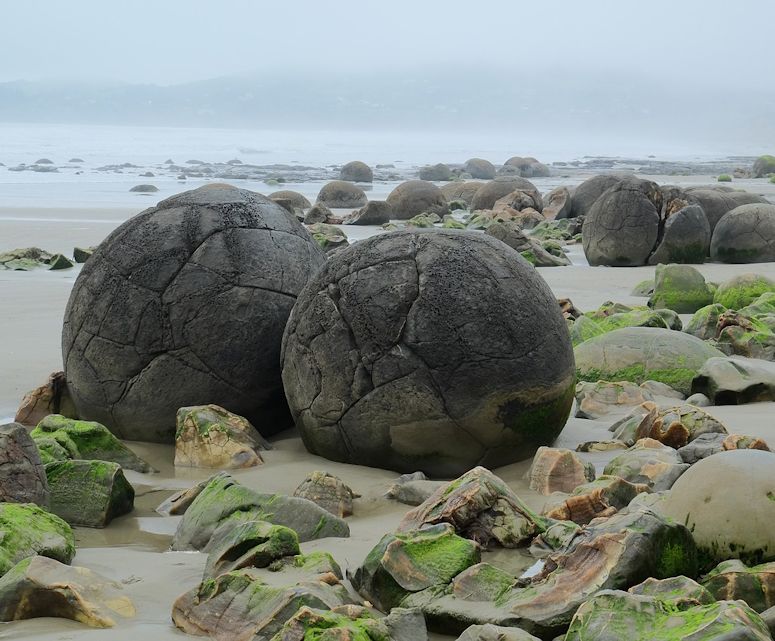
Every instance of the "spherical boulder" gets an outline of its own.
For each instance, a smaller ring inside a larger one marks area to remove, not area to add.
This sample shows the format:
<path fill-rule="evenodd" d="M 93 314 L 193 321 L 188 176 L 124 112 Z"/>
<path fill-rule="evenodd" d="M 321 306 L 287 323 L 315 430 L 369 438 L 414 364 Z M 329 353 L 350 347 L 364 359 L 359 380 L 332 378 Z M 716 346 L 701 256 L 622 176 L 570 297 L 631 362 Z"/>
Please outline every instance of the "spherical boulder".
<path fill-rule="evenodd" d="M 471 210 L 481 210 L 492 209 L 496 201 L 516 190 L 521 190 L 530 194 L 538 205 L 537 210 L 540 211 L 543 207 L 543 202 L 540 193 L 533 183 L 523 178 L 512 176 L 500 176 L 488 182 L 481 186 L 474 196 L 471 202 Z"/>
<path fill-rule="evenodd" d="M 290 190 L 279 190 L 268 195 L 268 198 L 272 200 L 285 200 L 289 201 L 293 208 L 302 209 L 307 209 L 311 207 L 310 201 L 302 194 L 296 191 Z"/>
<path fill-rule="evenodd" d="M 373 182 L 373 173 L 370 167 L 365 163 L 361 161 L 353 161 L 344 165 L 340 171 L 340 180 L 344 181 L 369 183 Z"/>
<path fill-rule="evenodd" d="M 440 187 L 440 190 L 448 202 L 459 200 L 464 201 L 470 207 L 472 201 L 475 194 L 484 183 L 477 181 L 457 181 L 448 183 Z"/>
<path fill-rule="evenodd" d="M 423 167 L 418 171 L 418 176 L 421 180 L 430 181 L 449 181 L 453 180 L 454 176 L 450 168 L 446 164 L 440 163 Z"/>
<path fill-rule="evenodd" d="M 676 521 L 685 524 L 691 531 L 699 550 L 704 557 L 713 562 L 736 558 L 752 564 L 775 560 L 775 536 L 772 530 L 772 523 L 775 518 L 775 454 L 759 450 L 743 449 L 718 453 L 703 459 L 693 465 L 679 478 L 663 502 L 657 504 L 657 508 Z"/>
<path fill-rule="evenodd" d="M 434 476 L 455 477 L 478 464 L 494 467 L 531 457 L 539 446 L 551 443 L 563 427 L 571 407 L 574 388 L 574 362 L 568 332 L 552 292 L 533 267 L 503 243 L 483 234 L 454 230 L 398 231 L 364 240 L 334 255 L 302 291 L 284 333 L 282 357 L 283 378 L 288 402 L 306 447 L 313 453 L 335 460 L 408 472 L 419 470 Z"/>
<path fill-rule="evenodd" d="M 647 263 L 654 265 L 661 263 L 690 263 L 699 264 L 703 263 L 708 255 L 711 241 L 711 233 L 710 226 L 703 210 L 699 205 L 690 204 L 669 215 L 663 225 L 661 237 L 656 248 L 649 258 Z"/>
<path fill-rule="evenodd" d="M 365 206 L 368 199 L 363 189 L 349 182 L 340 180 L 336 180 L 325 184 L 318 194 L 317 198 L 317 202 L 321 203 L 330 208 L 359 208 Z"/>
<path fill-rule="evenodd" d="M 496 170 L 493 164 L 489 160 L 478 158 L 471 158 L 464 163 L 463 171 L 471 175 L 472 178 L 477 179 L 483 179 L 487 180 L 494 179 L 496 174 Z"/>
<path fill-rule="evenodd" d="M 588 179 L 577 186 L 573 193 L 571 212 L 566 217 L 580 217 L 585 216 L 600 196 L 611 187 L 617 184 L 623 180 L 626 176 L 619 174 L 601 174 Z M 558 214 L 559 218 L 565 217 Z"/>
<path fill-rule="evenodd" d="M 447 200 L 439 188 L 431 182 L 420 180 L 411 180 L 402 183 L 393 189 L 386 200 L 393 212 L 393 218 L 401 220 L 407 220 L 421 213 L 434 213 L 442 216 L 449 213 Z"/>
<path fill-rule="evenodd" d="M 290 423 L 280 376 L 279 356 L 282 331 L 298 294 L 312 273 L 326 261 L 323 253 L 303 226 L 276 203 L 256 193 L 221 184 L 212 184 L 171 197 L 126 221 L 100 245 L 77 278 L 66 309 L 62 340 L 66 381 L 80 417 L 100 422 L 124 439 L 173 443 L 176 411 L 181 407 L 214 403 L 249 419 L 264 435 L 280 430 Z"/>
<path fill-rule="evenodd" d="M 712 260 L 729 263 L 775 262 L 775 204 L 747 204 L 735 208 L 725 214 L 719 221 L 714 230 L 710 248 Z"/>
<path fill-rule="evenodd" d="M 721 186 L 712 187 L 688 188 L 686 191 L 702 208 L 708 220 L 712 234 L 721 219 L 725 214 L 742 205 L 759 203 L 768 204 L 767 200 L 758 195 L 743 191 L 732 190 L 731 188 L 725 189 Z"/>

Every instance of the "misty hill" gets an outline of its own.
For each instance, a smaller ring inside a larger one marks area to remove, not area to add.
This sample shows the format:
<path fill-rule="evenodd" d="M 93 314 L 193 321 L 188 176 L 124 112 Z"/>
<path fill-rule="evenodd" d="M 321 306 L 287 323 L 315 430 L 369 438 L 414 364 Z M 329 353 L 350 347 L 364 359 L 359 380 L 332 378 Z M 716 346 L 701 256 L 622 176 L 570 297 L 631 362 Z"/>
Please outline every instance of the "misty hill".
<path fill-rule="evenodd" d="M 18 81 L 0 84 L 0 121 L 184 126 L 334 128 L 408 127 L 486 129 L 516 126 L 561 134 L 600 132 L 605 134 L 672 135 L 684 141 L 707 139 L 708 135 L 725 140 L 772 141 L 775 137 L 775 87 L 735 90 L 733 81 L 697 81 L 659 78 L 641 73 L 599 74 L 572 74 L 565 72 L 509 72 L 501 69 L 447 68 L 426 72 L 383 72 L 347 74 L 337 71 L 280 73 L 221 78 L 170 86 L 93 83 L 54 83 Z"/>

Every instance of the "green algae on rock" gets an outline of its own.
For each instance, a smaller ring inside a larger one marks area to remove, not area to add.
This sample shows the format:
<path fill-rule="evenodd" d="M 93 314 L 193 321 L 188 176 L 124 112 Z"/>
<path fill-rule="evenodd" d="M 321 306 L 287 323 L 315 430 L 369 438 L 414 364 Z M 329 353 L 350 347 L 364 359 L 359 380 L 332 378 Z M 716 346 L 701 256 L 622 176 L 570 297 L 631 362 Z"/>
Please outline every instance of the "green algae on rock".
<path fill-rule="evenodd" d="M 72 525 L 101 528 L 106 526 L 115 518 L 131 512 L 134 508 L 134 488 L 126 479 L 121 468 L 117 463 L 94 460 L 66 460 L 46 464 L 46 473 L 51 493 L 50 506 L 51 511 Z"/>
<path fill-rule="evenodd" d="M 733 559 L 727 561 L 723 561 L 703 578 L 702 584 L 713 596 L 717 600 L 744 600 L 754 611 L 761 612 L 775 605 L 775 562 L 767 563 L 749 567 L 739 560 Z"/>
<path fill-rule="evenodd" d="M 714 295 L 714 302 L 722 305 L 729 309 L 738 309 L 751 304 L 764 293 L 775 292 L 775 282 L 763 275 L 752 273 L 737 275 L 720 284 Z"/>
<path fill-rule="evenodd" d="M 42 617 L 54 617 L 70 619 L 94 628 L 108 628 L 114 626 L 117 618 L 129 618 L 135 616 L 135 609 L 130 599 L 122 594 L 122 586 L 106 579 L 84 567 L 72 567 L 45 556 L 31 556 L 19 562 L 0 578 L 0 621 L 7 622 Z"/>
<path fill-rule="evenodd" d="M 139 472 L 150 472 L 154 471 L 150 465 L 141 459 L 100 423 L 67 418 L 58 414 L 52 414 L 45 417 L 30 434 L 38 445 L 45 462 L 64 460 L 61 455 L 66 452 L 66 459 L 97 460 L 117 463 L 124 468 Z M 52 440 L 61 447 L 53 446 Z"/>
<path fill-rule="evenodd" d="M 62 519 L 33 504 L 0 503 L 0 531 L 2 535 L 0 542 L 0 577 L 20 561 L 37 554 L 51 558 L 66 564 L 70 563 L 75 554 L 74 536 L 69 525 Z"/>
<path fill-rule="evenodd" d="M 656 266 L 654 289 L 649 301 L 649 307 L 656 308 L 667 308 L 679 313 L 693 313 L 703 307 L 712 303 L 714 294 L 707 285 L 705 279 L 697 269 L 689 265 L 670 264 L 666 265 L 661 264 Z"/>

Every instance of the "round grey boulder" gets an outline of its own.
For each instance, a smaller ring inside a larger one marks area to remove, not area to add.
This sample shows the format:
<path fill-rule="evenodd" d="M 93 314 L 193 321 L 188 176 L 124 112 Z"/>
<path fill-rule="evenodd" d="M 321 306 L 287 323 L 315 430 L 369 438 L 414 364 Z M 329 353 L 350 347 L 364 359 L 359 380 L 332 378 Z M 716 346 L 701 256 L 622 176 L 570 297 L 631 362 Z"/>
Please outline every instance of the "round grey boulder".
<path fill-rule="evenodd" d="M 454 230 L 417 230 L 375 236 L 344 249 L 330 259 L 302 291 L 286 328 L 282 354 L 283 380 L 289 405 L 308 451 L 334 460 L 407 472 L 419 470 L 434 476 L 454 477 L 477 465 L 495 467 L 531 457 L 539 446 L 551 443 L 563 428 L 574 397 L 574 362 L 568 331 L 553 294 L 536 270 L 507 245 L 483 234 Z"/>
<path fill-rule="evenodd" d="M 154 193 L 159 191 L 158 187 L 154 185 L 150 184 L 141 184 L 133 187 L 129 190 L 130 192 L 141 193 Z"/>
<path fill-rule="evenodd" d="M 481 186 L 474 196 L 471 202 L 471 211 L 492 209 L 497 200 L 517 190 L 521 190 L 530 194 L 533 198 L 535 202 L 540 204 L 539 212 L 542 209 L 543 203 L 540 193 L 532 182 L 517 176 L 500 176 Z"/>
<path fill-rule="evenodd" d="M 267 196 L 272 200 L 284 200 L 289 201 L 293 208 L 300 209 L 307 209 L 311 207 L 310 201 L 302 194 L 296 191 L 290 190 L 281 190 L 272 193 Z"/>
<path fill-rule="evenodd" d="M 62 340 L 66 381 L 80 418 L 100 422 L 124 439 L 174 443 L 176 411 L 181 407 L 214 403 L 248 419 L 265 435 L 285 428 L 290 422 L 281 382 L 279 360 L 282 332 L 297 296 L 313 272 L 326 261 L 323 253 L 303 226 L 279 205 L 259 194 L 222 184 L 212 184 L 171 197 L 127 220 L 98 247 L 77 278 L 66 309 Z"/>
<path fill-rule="evenodd" d="M 367 197 L 364 190 L 352 183 L 340 180 L 328 182 L 320 191 L 317 197 L 317 202 L 321 203 L 330 208 L 359 208 L 365 206 L 367 202 Z"/>
<path fill-rule="evenodd" d="M 688 205 L 669 215 L 662 229 L 662 238 L 653 254 L 649 257 L 648 264 L 655 265 L 661 263 L 690 263 L 700 264 L 704 262 L 709 253 L 711 238 L 710 226 L 703 210 L 699 205 Z"/>
<path fill-rule="evenodd" d="M 645 265 L 658 240 L 661 220 L 662 195 L 657 184 L 650 181 L 635 179 L 626 179 L 616 183 L 602 194 L 596 201 L 585 217 L 582 232 L 583 249 L 590 265 L 625 266 L 638 266 Z"/>
<path fill-rule="evenodd" d="M 747 204 L 735 208 L 722 217 L 714 230 L 710 248 L 711 258 L 715 261 L 727 263 L 754 263 L 775 261 L 775 204 Z"/>
<path fill-rule="evenodd" d="M 470 207 L 472 201 L 475 194 L 484 183 L 477 181 L 457 181 L 448 183 L 440 187 L 442 193 L 448 202 L 459 200 L 464 201 Z"/>
<path fill-rule="evenodd" d="M 476 158 L 471 158 L 464 163 L 463 171 L 471 175 L 472 178 L 490 180 L 495 178 L 496 170 L 493 164 L 486 159 Z"/>
<path fill-rule="evenodd" d="M 361 161 L 353 161 L 344 165 L 340 171 L 340 180 L 354 182 L 360 182 L 369 183 L 373 182 L 373 173 L 370 167 L 365 163 Z"/>
<path fill-rule="evenodd" d="M 687 192 L 702 208 L 709 222 L 711 233 L 713 233 L 718 223 L 725 214 L 742 205 L 747 204 L 761 203 L 768 204 L 767 200 L 760 196 L 745 191 L 725 190 L 718 188 L 688 188 Z"/>
<path fill-rule="evenodd" d="M 573 193 L 571 212 L 566 216 L 569 217 L 582 217 L 586 215 L 599 197 L 611 187 L 617 184 L 623 180 L 625 176 L 618 174 L 601 174 L 588 179 L 577 186 Z M 558 218 L 566 217 L 558 214 Z"/>
<path fill-rule="evenodd" d="M 421 213 L 433 213 L 442 216 L 449 213 L 447 200 L 439 188 L 431 182 L 420 180 L 411 180 L 402 183 L 393 189 L 386 200 L 393 212 L 393 218 L 401 220 L 409 219 Z"/>
<path fill-rule="evenodd" d="M 449 181 L 453 180 L 454 176 L 450 168 L 446 164 L 438 163 L 438 164 L 426 166 L 421 168 L 418 173 L 418 177 L 422 180 L 431 181 Z"/>

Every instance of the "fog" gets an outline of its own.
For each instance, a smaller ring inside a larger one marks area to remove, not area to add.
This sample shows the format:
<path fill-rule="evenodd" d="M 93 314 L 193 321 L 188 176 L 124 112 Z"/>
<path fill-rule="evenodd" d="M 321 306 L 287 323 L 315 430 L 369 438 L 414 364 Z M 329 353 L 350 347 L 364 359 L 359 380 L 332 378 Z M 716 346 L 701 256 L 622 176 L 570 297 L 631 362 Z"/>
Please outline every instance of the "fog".
<path fill-rule="evenodd" d="M 39 0 L 6 4 L 0 32 L 0 121 L 62 122 L 243 127 L 293 126 L 298 127 L 528 127 L 558 133 L 582 130 L 680 136 L 688 140 L 710 136 L 768 146 L 775 142 L 775 102 L 771 32 L 775 19 L 775 3 L 770 0 L 699 0 L 632 2 L 596 0 L 437 2 L 395 0 L 380 3 L 346 0 L 328 3 L 308 0 L 274 4 L 245 0 L 176 0 L 123 2 Z"/>

